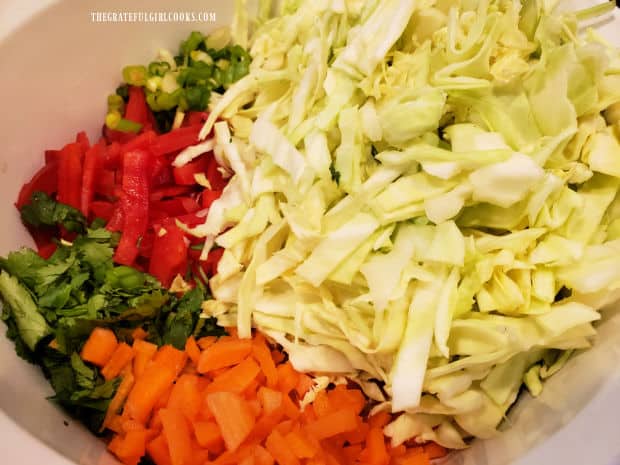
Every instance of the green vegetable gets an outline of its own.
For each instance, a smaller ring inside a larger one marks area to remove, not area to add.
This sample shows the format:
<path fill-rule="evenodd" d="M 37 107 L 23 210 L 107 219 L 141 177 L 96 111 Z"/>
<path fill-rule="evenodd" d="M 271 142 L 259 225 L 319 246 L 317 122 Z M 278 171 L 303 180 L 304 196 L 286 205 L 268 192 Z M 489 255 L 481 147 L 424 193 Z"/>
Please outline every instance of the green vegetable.
<path fill-rule="evenodd" d="M 146 82 L 147 76 L 147 71 L 146 67 L 139 65 L 125 66 L 122 71 L 123 78 L 126 83 L 130 85 L 137 86 L 144 86 Z"/>
<path fill-rule="evenodd" d="M 70 232 L 80 232 L 84 231 L 86 220 L 80 211 L 68 205 L 59 203 L 49 197 L 46 193 L 37 191 L 33 193 L 29 203 L 23 206 L 20 212 L 23 221 L 27 224 L 38 228 L 44 226 L 54 226 L 61 225 Z"/>
<path fill-rule="evenodd" d="M 121 114 L 118 110 L 113 110 L 108 112 L 106 116 L 105 121 L 106 126 L 110 129 L 119 131 L 124 132 L 129 132 L 136 133 L 140 131 L 142 127 L 142 124 L 123 118 Z"/>
<path fill-rule="evenodd" d="M 590 35 L 578 36 L 579 19 L 608 10 L 609 4 L 574 14 L 553 13 L 543 3 L 449 2 L 430 6 L 407 0 L 365 1 L 337 12 L 325 3 L 288 1 L 274 18 L 263 8 L 257 21 L 238 10 L 229 35 L 239 42 L 247 41 L 253 62 L 248 74 L 231 85 L 212 107 L 201 136 L 214 131 L 221 161 L 234 172 L 223 195 L 213 203 L 206 221 L 191 231 L 227 249 L 209 286 L 219 305 L 208 306 L 221 324 L 236 324 L 242 338 L 255 326 L 282 342 L 297 368 L 348 373 L 362 383 L 372 377 L 384 382 L 393 411 L 408 411 L 385 429 L 394 440 L 436 441 L 448 447 L 466 447 L 463 438 L 492 436 L 525 383 L 536 394 L 557 352 L 589 348 L 602 305 L 617 295 L 620 284 L 619 251 L 620 211 L 620 141 L 616 115 L 620 100 L 619 52 Z M 206 48 L 215 65 L 214 77 L 223 78 L 235 60 Z M 246 130 L 232 133 L 223 119 L 248 121 Z"/>

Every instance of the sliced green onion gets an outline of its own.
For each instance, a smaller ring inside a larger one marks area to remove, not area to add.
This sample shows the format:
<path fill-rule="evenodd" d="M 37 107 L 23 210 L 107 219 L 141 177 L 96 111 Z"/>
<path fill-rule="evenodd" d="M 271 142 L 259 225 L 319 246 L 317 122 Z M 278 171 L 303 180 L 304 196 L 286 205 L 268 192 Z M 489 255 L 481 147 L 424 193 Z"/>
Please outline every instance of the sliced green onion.
<path fill-rule="evenodd" d="M 161 77 L 172 68 L 169 63 L 165 61 L 154 61 L 149 64 L 148 69 L 149 74 L 153 76 L 159 76 Z"/>
<path fill-rule="evenodd" d="M 204 35 L 198 31 L 192 31 L 189 36 L 187 40 L 183 41 L 181 45 L 181 52 L 187 56 L 191 52 L 197 49 L 205 39 Z"/>
<path fill-rule="evenodd" d="M 161 85 L 162 83 L 162 77 L 158 76 L 153 76 L 149 78 L 148 78 L 146 82 L 146 86 L 145 87 L 152 92 L 156 92 Z"/>
<path fill-rule="evenodd" d="M 124 107 L 125 103 L 123 99 L 120 95 L 116 94 L 112 94 L 107 97 L 108 112 L 113 111 L 122 112 Z"/>
<path fill-rule="evenodd" d="M 140 86 L 144 86 L 146 82 L 147 74 L 147 70 L 145 66 L 139 65 L 131 65 L 123 68 L 122 74 L 124 79 L 127 84 L 131 85 Z"/>
<path fill-rule="evenodd" d="M 119 131 L 124 132 L 131 132 L 135 133 L 139 132 L 142 127 L 141 124 L 130 120 L 124 119 L 121 114 L 117 111 L 111 111 L 106 115 L 105 122 L 106 126 L 110 129 Z"/>

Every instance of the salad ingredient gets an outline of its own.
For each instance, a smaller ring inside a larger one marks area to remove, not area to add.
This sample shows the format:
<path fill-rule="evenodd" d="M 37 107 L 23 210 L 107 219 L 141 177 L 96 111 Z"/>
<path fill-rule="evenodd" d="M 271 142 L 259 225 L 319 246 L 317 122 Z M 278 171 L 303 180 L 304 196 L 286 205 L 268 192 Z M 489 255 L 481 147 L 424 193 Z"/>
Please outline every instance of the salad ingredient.
<path fill-rule="evenodd" d="M 326 384 L 316 391 L 315 399 L 301 408 L 301 400 L 319 385 L 311 378 L 295 371 L 290 363 L 281 360 L 279 349 L 272 350 L 262 334 L 256 332 L 251 339 L 239 339 L 231 328 L 230 335 L 211 339 L 204 349 L 190 336 L 184 352 L 166 344 L 160 348 L 136 338 L 132 343 L 133 359 L 127 358 L 120 372 L 122 381 L 107 411 L 104 426 L 114 433 L 108 447 L 124 464 L 137 464 L 146 454 L 156 465 L 193 463 L 193 456 L 201 463 L 209 461 L 224 464 L 246 463 L 286 463 L 307 464 L 335 461 L 342 464 L 365 463 L 399 465 L 411 463 L 430 464 L 429 459 L 444 456 L 447 450 L 434 444 L 391 447 L 381 429 L 392 420 L 392 415 L 385 411 L 369 416 L 364 413 L 366 400 L 359 389 L 341 384 L 331 387 Z M 227 352 L 234 346 L 246 347 L 243 357 L 203 372 L 199 371 L 199 364 L 205 354 L 218 347 Z M 273 366 L 275 379 L 269 381 L 256 358 L 264 358 L 264 354 L 269 354 L 270 363 L 261 362 L 265 366 Z M 146 354 L 151 363 L 139 369 L 138 354 Z M 88 339 L 94 340 L 102 335 L 98 327 Z"/>
<path fill-rule="evenodd" d="M 215 133 L 215 153 L 224 169 L 234 174 L 203 222 L 188 230 L 198 237 L 207 237 L 205 252 L 215 245 L 226 249 L 209 286 L 221 306 L 216 315 L 221 325 L 237 325 L 240 337 L 249 337 L 254 326 L 282 344 L 296 369 L 345 374 L 363 384 L 378 379 L 393 412 L 406 411 L 386 427 L 395 446 L 408 439 L 433 440 L 448 448 L 465 447 L 464 438 L 492 436 L 522 388 L 525 374 L 533 387 L 531 366 L 546 372 L 565 351 L 589 348 L 600 307 L 591 296 L 616 292 L 620 278 L 616 265 L 619 181 L 613 158 L 619 138 L 611 120 L 620 98 L 617 70 L 618 51 L 592 37 L 577 37 L 578 19 L 602 10 L 562 14 L 539 2 L 449 2 L 432 6 L 399 0 L 362 3 L 342 10 L 321 2 L 288 3 L 278 14 L 241 33 L 243 13 L 238 15 L 236 35 L 247 35 L 252 59 L 249 74 L 231 86 L 212 107 L 199 138 Z"/>
<path fill-rule="evenodd" d="M 118 347 L 118 341 L 113 331 L 106 328 L 95 328 L 91 333 L 85 343 L 80 355 L 83 360 L 91 363 L 99 367 L 103 367 L 108 363 Z"/>

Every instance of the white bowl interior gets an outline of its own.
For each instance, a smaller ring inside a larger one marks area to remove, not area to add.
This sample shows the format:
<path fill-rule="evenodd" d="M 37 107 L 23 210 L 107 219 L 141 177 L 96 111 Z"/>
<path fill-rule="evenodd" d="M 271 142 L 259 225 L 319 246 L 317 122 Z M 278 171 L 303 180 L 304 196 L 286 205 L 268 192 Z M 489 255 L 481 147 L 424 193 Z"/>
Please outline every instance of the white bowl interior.
<path fill-rule="evenodd" d="M 188 0 L 171 3 L 164 0 L 133 0 L 130 7 L 121 0 L 103 0 L 55 2 L 12 30 L 18 19 L 0 22 L 0 86 L 3 90 L 3 110 L 0 114 L 3 148 L 0 158 L 0 193 L 5 202 L 0 214 L 3 232 L 0 236 L 0 254 L 31 243 L 12 204 L 20 187 L 43 162 L 43 151 L 48 148 L 59 148 L 83 129 L 93 138 L 98 138 L 105 110 L 105 98 L 118 84 L 122 65 L 148 62 L 160 47 L 176 49 L 180 40 L 195 28 L 205 31 L 230 23 L 233 2 Z M 620 408 L 620 376 L 613 371 L 620 352 L 620 318 L 610 309 L 594 349 L 573 359 L 565 370 L 548 382 L 544 394 L 538 399 L 524 397 L 510 415 L 511 431 L 493 440 L 478 443 L 468 451 L 450 456 L 450 464 L 500 465 L 517 462 L 522 465 L 549 463 L 607 465 L 615 458 L 620 464 L 620 444 L 617 439 L 616 415 Z M 87 465 L 115 463 L 106 453 L 102 443 L 46 399 L 51 390 L 37 368 L 19 359 L 9 341 L 0 336 L 0 429 L 8 458 L 20 457 L 10 463 L 35 464 L 44 458 L 53 465 L 76 463 Z M 90 18 L 91 11 L 211 11 L 217 14 L 217 23 L 93 23 Z M 603 25 L 602 33 L 620 45 L 620 15 L 616 14 L 616 22 Z M 20 18 L 42 5 L 31 7 L 12 1 Z M 0 13 L 11 12 L 4 1 Z M 57 451 L 59 455 L 46 448 L 42 443 Z"/>

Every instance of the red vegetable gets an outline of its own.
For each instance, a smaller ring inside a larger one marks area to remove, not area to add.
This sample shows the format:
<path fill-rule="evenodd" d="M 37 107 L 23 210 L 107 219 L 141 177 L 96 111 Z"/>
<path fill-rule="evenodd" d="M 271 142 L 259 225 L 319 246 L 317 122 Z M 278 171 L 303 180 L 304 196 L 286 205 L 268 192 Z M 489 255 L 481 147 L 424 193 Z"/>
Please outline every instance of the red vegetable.
<path fill-rule="evenodd" d="M 82 163 L 82 146 L 78 143 L 69 143 L 62 149 L 58 167 L 58 193 L 57 198 L 59 202 L 67 204 L 79 210 L 81 206 Z"/>
<path fill-rule="evenodd" d="M 173 174 L 176 184 L 183 185 L 193 185 L 197 184 L 195 177 L 196 174 L 202 173 L 206 175 L 208 161 L 205 155 L 202 155 L 181 167 L 173 167 Z"/>
<path fill-rule="evenodd" d="M 49 195 L 57 191 L 58 162 L 56 160 L 45 165 L 39 169 L 30 181 L 22 186 L 15 204 L 18 209 L 29 203 L 32 195 L 36 191 L 42 191 Z"/>
<path fill-rule="evenodd" d="M 150 110 L 148 108 L 142 87 L 130 86 L 128 90 L 128 100 L 125 111 L 124 118 L 142 124 L 144 128 L 150 125 L 149 114 Z"/>
<path fill-rule="evenodd" d="M 156 277 L 164 286 L 168 287 L 177 274 L 183 274 L 187 266 L 187 256 L 188 248 L 183 231 L 178 228 L 173 220 L 169 219 L 159 230 L 155 232 L 155 236 L 149 268 L 149 273 Z"/>
<path fill-rule="evenodd" d="M 152 146 L 152 153 L 157 156 L 169 154 L 183 149 L 189 146 L 195 145 L 199 142 L 198 135 L 202 127 L 202 123 L 194 126 L 183 127 L 173 130 L 165 134 L 160 135 Z"/>
<path fill-rule="evenodd" d="M 137 150 L 124 154 L 123 169 L 121 206 L 124 216 L 123 226 L 121 238 L 113 259 L 118 263 L 131 266 L 138 255 L 138 241 L 145 235 L 148 225 L 149 194 L 148 177 L 149 160 L 150 156 L 148 152 Z"/>
<path fill-rule="evenodd" d="M 90 206 L 93 200 L 97 175 L 98 177 L 103 163 L 103 146 L 100 144 L 96 144 L 88 149 L 84 158 L 84 164 L 82 180 L 81 203 L 81 210 L 84 215 L 88 217 Z"/>

